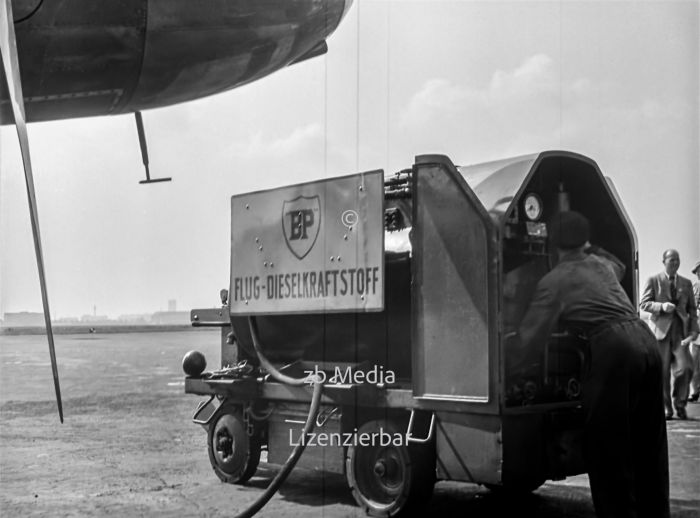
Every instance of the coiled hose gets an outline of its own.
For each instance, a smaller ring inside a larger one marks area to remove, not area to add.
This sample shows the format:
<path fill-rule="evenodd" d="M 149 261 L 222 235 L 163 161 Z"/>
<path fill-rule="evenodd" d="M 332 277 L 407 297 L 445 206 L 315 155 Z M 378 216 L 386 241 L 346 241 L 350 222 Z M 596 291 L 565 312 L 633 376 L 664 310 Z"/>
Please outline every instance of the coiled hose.
<path fill-rule="evenodd" d="M 316 375 L 313 382 L 313 393 L 308 415 L 303 430 L 303 439 L 298 442 L 282 468 L 262 494 L 247 508 L 236 516 L 236 518 L 249 518 L 253 516 L 272 498 L 296 464 L 303 452 L 308 441 L 308 436 L 314 429 L 318 412 L 320 406 L 323 384 Z M 293 378 L 278 371 L 267 359 L 262 352 L 258 338 L 257 323 L 252 315 L 249 319 L 249 324 L 253 345 L 261 366 L 277 381 L 294 386 L 301 386 L 308 383 L 308 378 Z"/>

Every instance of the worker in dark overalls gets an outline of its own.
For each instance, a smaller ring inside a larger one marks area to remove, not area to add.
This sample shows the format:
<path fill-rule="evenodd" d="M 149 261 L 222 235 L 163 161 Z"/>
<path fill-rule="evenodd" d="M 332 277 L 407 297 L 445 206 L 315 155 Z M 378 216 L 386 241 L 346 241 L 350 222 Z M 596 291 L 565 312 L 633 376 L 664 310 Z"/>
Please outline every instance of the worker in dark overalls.
<path fill-rule="evenodd" d="M 663 407 L 662 362 L 654 336 L 639 317 L 619 282 L 625 268 L 613 255 L 589 245 L 589 223 L 581 214 L 572 211 L 560 213 L 550 226 L 550 238 L 559 255 L 559 263 L 539 281 L 532 301 L 519 329 L 518 353 L 536 349 L 545 343 L 558 322 L 570 333 L 585 337 L 588 345 L 585 355 L 582 400 L 585 422 L 584 458 L 589 476 L 593 502 L 598 517 L 665 518 L 669 516 L 669 483 L 666 427 Z"/>

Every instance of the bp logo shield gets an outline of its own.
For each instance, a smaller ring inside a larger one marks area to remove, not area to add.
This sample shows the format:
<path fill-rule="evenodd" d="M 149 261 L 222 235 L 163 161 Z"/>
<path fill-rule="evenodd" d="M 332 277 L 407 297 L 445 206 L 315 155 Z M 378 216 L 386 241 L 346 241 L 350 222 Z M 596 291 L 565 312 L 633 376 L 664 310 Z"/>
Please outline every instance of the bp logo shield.
<path fill-rule="evenodd" d="M 319 195 L 310 197 L 300 196 L 288 201 L 284 201 L 282 209 L 282 219 L 283 231 L 286 243 L 291 252 L 300 260 L 304 258 L 311 250 L 315 243 L 319 233 L 321 220 L 320 199 Z"/>

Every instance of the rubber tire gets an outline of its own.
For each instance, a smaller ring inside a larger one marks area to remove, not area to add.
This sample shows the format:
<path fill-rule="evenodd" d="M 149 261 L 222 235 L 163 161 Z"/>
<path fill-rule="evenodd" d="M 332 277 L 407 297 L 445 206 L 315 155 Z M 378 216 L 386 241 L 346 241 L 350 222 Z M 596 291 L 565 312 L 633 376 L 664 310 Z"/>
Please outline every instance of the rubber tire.
<path fill-rule="evenodd" d="M 414 515 L 421 516 L 421 511 L 431 498 L 435 480 L 435 461 L 434 446 L 430 444 L 414 444 L 398 446 L 391 445 L 383 447 L 379 445 L 359 446 L 350 446 L 346 452 L 345 465 L 347 482 L 358 505 L 363 508 L 368 515 L 376 517 L 394 517 Z M 400 429 L 391 421 L 377 420 L 367 422 L 358 429 L 358 435 L 377 433 L 380 429 L 389 434 L 401 433 L 405 438 L 405 426 Z M 375 470 L 378 461 L 382 461 L 382 466 L 389 466 L 395 475 L 394 479 L 380 475 Z"/>
<path fill-rule="evenodd" d="M 247 433 L 240 408 L 234 407 L 228 407 L 221 410 L 208 429 L 208 452 L 211 465 L 218 478 L 224 482 L 234 484 L 242 484 L 249 480 L 255 473 L 259 464 L 261 448 L 260 440 L 257 434 L 251 437 Z"/>

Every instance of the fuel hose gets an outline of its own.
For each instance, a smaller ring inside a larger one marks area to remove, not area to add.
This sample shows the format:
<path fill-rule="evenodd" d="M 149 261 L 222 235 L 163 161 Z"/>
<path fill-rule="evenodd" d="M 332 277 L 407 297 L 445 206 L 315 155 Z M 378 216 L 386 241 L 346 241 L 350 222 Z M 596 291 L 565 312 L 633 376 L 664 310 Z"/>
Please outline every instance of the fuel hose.
<path fill-rule="evenodd" d="M 320 406 L 323 382 L 316 375 L 313 379 L 313 392 L 308 415 L 303 430 L 303 440 L 299 441 L 281 469 L 266 489 L 250 506 L 236 516 L 236 518 L 249 518 L 253 516 L 272 498 L 296 464 L 304 450 L 310 434 L 314 429 L 318 412 Z M 277 381 L 294 386 L 302 386 L 309 383 L 307 378 L 294 378 L 281 373 L 272 365 L 262 352 L 258 336 L 257 323 L 252 315 L 249 319 L 249 324 L 253 345 L 261 366 Z"/>

